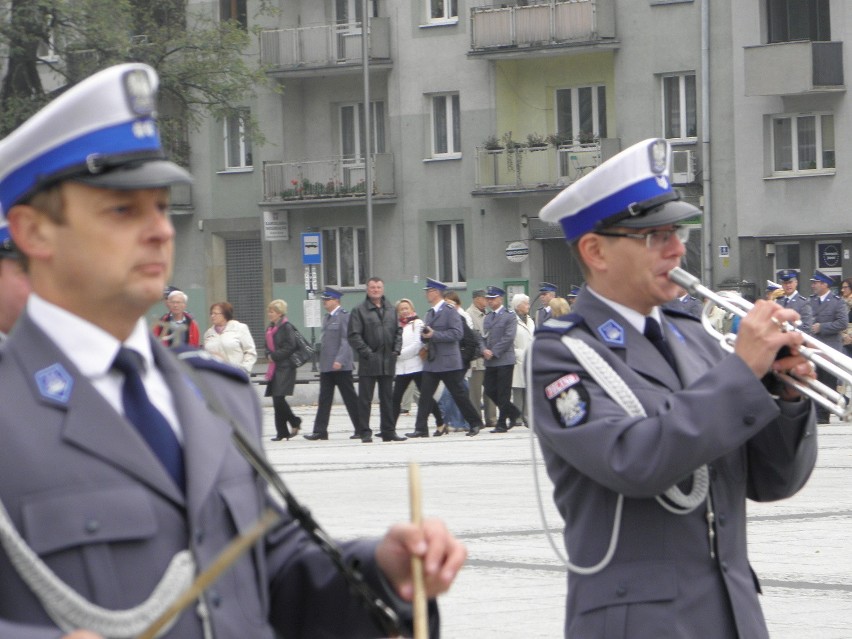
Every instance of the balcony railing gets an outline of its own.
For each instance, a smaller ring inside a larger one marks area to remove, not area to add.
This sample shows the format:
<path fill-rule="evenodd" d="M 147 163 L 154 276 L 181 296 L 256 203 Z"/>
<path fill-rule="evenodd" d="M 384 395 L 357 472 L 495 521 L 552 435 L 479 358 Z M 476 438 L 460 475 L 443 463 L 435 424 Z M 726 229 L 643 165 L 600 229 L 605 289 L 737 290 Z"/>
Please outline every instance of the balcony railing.
<path fill-rule="evenodd" d="M 498 49 L 550 47 L 583 43 L 598 43 L 604 38 L 615 38 L 613 0 L 555 0 L 549 3 L 526 6 L 510 6 L 497 8 L 475 7 L 471 8 L 471 50 L 475 53 L 486 53 Z"/>
<path fill-rule="evenodd" d="M 476 147 L 476 191 L 487 192 L 551 189 L 564 187 L 596 168 L 602 161 L 601 146 L 599 141 L 593 143 L 562 146 L 522 147 L 511 149 L 487 149 L 483 147 Z"/>
<path fill-rule="evenodd" d="M 844 91 L 843 41 L 825 42 L 795 41 L 744 47 L 745 92 L 746 96 L 777 96 Z"/>
<path fill-rule="evenodd" d="M 362 64 L 362 23 L 355 23 L 319 25 L 261 31 L 260 39 L 261 62 L 277 70 L 296 70 L 306 68 L 322 68 L 336 66 L 354 66 Z M 389 18 L 370 18 L 370 61 L 390 60 L 390 31 Z"/>
<path fill-rule="evenodd" d="M 325 160 L 317 160 L 298 162 L 265 162 L 263 168 L 264 190 L 264 201 L 308 200 L 362 197 L 366 197 L 366 186 L 365 181 L 366 167 L 363 160 L 355 161 L 337 158 Z M 379 196 L 394 196 L 393 154 L 385 154 L 372 155 L 372 194 Z"/>

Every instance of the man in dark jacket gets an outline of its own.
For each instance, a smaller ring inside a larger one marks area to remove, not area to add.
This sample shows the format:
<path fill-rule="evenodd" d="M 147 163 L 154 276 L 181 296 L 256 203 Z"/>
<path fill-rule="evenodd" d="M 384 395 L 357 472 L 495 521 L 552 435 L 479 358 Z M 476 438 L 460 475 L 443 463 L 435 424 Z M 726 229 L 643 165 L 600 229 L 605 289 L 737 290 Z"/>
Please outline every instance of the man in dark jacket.
<path fill-rule="evenodd" d="M 396 434 L 392 405 L 392 391 L 396 360 L 401 348 L 401 333 L 395 308 L 385 299 L 383 279 L 372 277 L 367 281 L 367 299 L 352 311 L 349 326 L 348 340 L 358 358 L 359 392 L 359 412 L 360 438 L 363 443 L 372 442 L 372 432 L 369 426 L 371 406 L 375 388 L 378 383 L 380 410 L 380 432 L 383 441 L 401 441 L 405 439 Z"/>

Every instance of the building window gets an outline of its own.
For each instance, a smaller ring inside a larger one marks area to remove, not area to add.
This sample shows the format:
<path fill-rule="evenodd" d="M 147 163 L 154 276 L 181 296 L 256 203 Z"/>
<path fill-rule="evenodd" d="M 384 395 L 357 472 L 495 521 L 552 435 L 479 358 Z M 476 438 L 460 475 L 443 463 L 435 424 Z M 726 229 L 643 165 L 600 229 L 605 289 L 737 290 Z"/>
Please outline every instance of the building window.
<path fill-rule="evenodd" d="M 366 230 L 362 227 L 338 227 L 334 228 L 323 229 L 322 233 L 323 249 L 323 262 L 324 284 L 342 287 L 351 287 L 364 286 L 366 282 L 367 250 Z"/>
<path fill-rule="evenodd" d="M 797 271 L 801 270 L 800 249 L 799 243 L 789 243 L 775 242 L 775 271 L 776 277 L 779 270 L 788 269 L 793 269 Z"/>
<path fill-rule="evenodd" d="M 433 140 L 432 157 L 461 157 L 460 124 L 460 107 L 459 94 L 432 95 L 432 108 Z"/>
<path fill-rule="evenodd" d="M 225 141 L 226 169 L 232 169 L 249 168 L 253 166 L 252 159 L 252 146 L 248 128 L 249 118 L 249 109 L 243 109 L 238 113 L 228 116 L 225 121 Z"/>
<path fill-rule="evenodd" d="M 692 73 L 662 77 L 663 132 L 665 138 L 672 140 L 683 139 L 695 139 L 697 135 L 696 80 L 696 75 Z"/>
<path fill-rule="evenodd" d="M 788 42 L 800 40 L 821 41 L 831 41 L 829 0 L 767 0 L 768 43 Z"/>
<path fill-rule="evenodd" d="M 429 23 L 452 22 L 458 22 L 458 0 L 426 0 L 427 4 Z"/>
<path fill-rule="evenodd" d="M 833 114 L 809 114 L 776 116 L 772 118 L 772 153 L 774 173 L 794 173 L 835 169 L 835 148 Z"/>
<path fill-rule="evenodd" d="M 460 222 L 440 223 L 435 225 L 435 250 L 437 278 L 443 282 L 453 284 L 461 284 L 466 282 L 466 269 L 464 231 L 464 224 Z"/>
<path fill-rule="evenodd" d="M 341 154 L 345 162 L 356 162 L 363 163 L 365 151 L 364 103 L 356 104 L 348 104 L 340 106 Z M 384 105 L 382 101 L 371 102 L 371 153 L 385 153 L 385 136 Z"/>
<path fill-rule="evenodd" d="M 335 14 L 337 24 L 362 23 L 363 4 L 363 0 L 335 0 Z M 369 0 L 368 5 L 368 17 L 378 17 L 378 5 L 377 0 Z"/>
<path fill-rule="evenodd" d="M 231 20 L 235 21 L 244 29 L 248 29 L 247 8 L 247 0 L 219 0 L 220 10 L 220 20 L 223 21 Z"/>
<path fill-rule="evenodd" d="M 556 90 L 557 134 L 561 139 L 578 143 L 589 143 L 597 139 L 607 137 L 606 116 L 606 97 L 605 86 L 597 85 Z"/>

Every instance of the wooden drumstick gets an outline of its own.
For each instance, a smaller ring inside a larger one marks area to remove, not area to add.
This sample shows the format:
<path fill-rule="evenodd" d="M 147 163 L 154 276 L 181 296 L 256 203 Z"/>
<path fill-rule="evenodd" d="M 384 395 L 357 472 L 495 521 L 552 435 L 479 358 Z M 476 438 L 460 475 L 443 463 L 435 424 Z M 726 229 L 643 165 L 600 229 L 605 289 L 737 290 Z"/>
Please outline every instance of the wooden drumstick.
<path fill-rule="evenodd" d="M 428 627 L 427 600 L 422 557 L 412 556 L 411 563 L 413 590 L 413 639 L 428 639 Z M 419 467 L 416 462 L 409 462 L 409 486 L 411 517 L 411 522 L 418 527 L 422 525 L 421 490 Z"/>

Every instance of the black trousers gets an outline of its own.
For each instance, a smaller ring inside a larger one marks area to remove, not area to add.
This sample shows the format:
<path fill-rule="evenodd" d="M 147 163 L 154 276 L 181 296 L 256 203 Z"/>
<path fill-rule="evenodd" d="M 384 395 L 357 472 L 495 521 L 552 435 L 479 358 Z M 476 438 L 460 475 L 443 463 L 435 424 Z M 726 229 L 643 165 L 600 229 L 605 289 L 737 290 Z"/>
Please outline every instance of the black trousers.
<path fill-rule="evenodd" d="M 352 370 L 341 371 L 321 372 L 319 378 L 320 386 L 317 410 L 313 428 L 314 434 L 327 435 L 331 408 L 333 401 L 335 388 L 339 389 L 340 393 L 356 434 L 360 434 L 361 430 L 360 423 L 358 398 L 354 387 Z"/>
<path fill-rule="evenodd" d="M 393 376 L 388 375 L 374 376 L 359 375 L 358 399 L 359 403 L 359 424 L 361 428 L 360 435 L 365 437 L 373 434 L 369 426 L 371 406 L 376 384 L 378 389 L 380 412 L 380 431 L 383 436 L 395 434 L 395 426 L 393 416 L 392 394 L 393 390 Z"/>
<path fill-rule="evenodd" d="M 837 384 L 837 377 L 827 372 L 819 366 L 817 369 L 817 380 L 832 389 L 835 389 Z M 831 413 L 827 409 L 815 404 L 817 417 L 817 421 L 821 423 L 828 423 L 830 418 Z"/>
<path fill-rule="evenodd" d="M 511 402 L 512 380 L 514 365 L 505 365 L 501 366 L 486 367 L 484 381 L 484 392 L 495 404 L 499 410 L 497 427 L 507 427 L 506 420 L 515 420 L 521 416 L 521 411 Z"/>
<path fill-rule="evenodd" d="M 420 389 L 420 396 L 415 424 L 415 432 L 422 433 L 428 433 L 427 422 L 427 417 L 431 409 L 431 405 L 435 404 L 433 395 L 442 380 L 462 414 L 465 420 L 472 427 L 483 427 L 480 411 L 474 407 L 470 400 L 469 393 L 463 383 L 465 369 L 460 369 L 455 371 L 439 372 L 433 372 L 423 371 Z"/>
<path fill-rule="evenodd" d="M 397 423 L 401 410 L 401 402 L 404 395 L 411 382 L 414 382 L 416 387 L 420 392 L 422 384 L 422 372 L 401 375 L 397 375 L 394 379 L 393 396 L 393 412 L 394 424 Z M 433 402 L 431 412 L 436 421 L 436 425 L 440 426 L 444 423 L 442 414 L 436 402 Z"/>
<path fill-rule="evenodd" d="M 288 427 L 288 422 L 296 421 L 296 417 L 288 403 L 285 396 L 273 396 L 272 401 L 274 412 L 274 423 L 277 437 L 290 437 L 291 433 Z"/>

